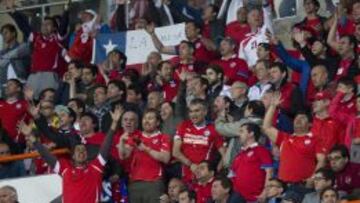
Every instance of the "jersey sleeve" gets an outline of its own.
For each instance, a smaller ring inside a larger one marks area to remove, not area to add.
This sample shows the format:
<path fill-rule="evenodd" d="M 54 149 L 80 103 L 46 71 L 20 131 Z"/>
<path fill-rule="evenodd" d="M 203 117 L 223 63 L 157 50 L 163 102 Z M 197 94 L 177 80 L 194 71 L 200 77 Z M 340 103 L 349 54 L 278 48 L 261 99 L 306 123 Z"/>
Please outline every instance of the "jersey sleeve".
<path fill-rule="evenodd" d="M 54 172 L 62 176 L 63 176 L 64 173 L 70 168 L 70 164 L 69 161 L 62 159 L 61 159 L 57 161 L 54 168 L 53 169 Z"/>
<path fill-rule="evenodd" d="M 183 139 L 185 132 L 185 126 L 183 122 L 182 124 L 180 124 L 177 128 L 174 138 L 174 140 L 183 140 Z"/>
<path fill-rule="evenodd" d="M 261 148 L 261 150 L 259 150 L 260 154 L 261 166 L 262 169 L 266 169 L 274 167 L 273 166 L 273 162 L 272 157 L 269 151 L 265 148 Z"/>
<path fill-rule="evenodd" d="M 165 152 L 171 152 L 171 143 L 170 139 L 168 135 L 162 135 L 161 140 L 161 146 L 160 151 Z"/>
<path fill-rule="evenodd" d="M 275 144 L 280 147 L 280 146 L 282 143 L 284 141 L 289 138 L 290 135 L 284 132 L 280 131 L 279 131 L 277 135 L 277 138 Z"/>
<path fill-rule="evenodd" d="M 96 159 L 92 160 L 90 163 L 90 167 L 91 167 L 97 171 L 102 174 L 104 172 L 104 168 L 106 163 L 106 160 L 100 155 L 102 154 L 99 154 Z"/>

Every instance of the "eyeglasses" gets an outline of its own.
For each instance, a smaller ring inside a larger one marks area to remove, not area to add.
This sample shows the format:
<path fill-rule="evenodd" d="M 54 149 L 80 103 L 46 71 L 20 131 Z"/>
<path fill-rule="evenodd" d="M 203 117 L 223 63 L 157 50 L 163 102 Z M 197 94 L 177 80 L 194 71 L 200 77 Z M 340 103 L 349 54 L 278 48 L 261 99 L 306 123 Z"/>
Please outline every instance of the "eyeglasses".
<path fill-rule="evenodd" d="M 332 157 L 330 156 L 328 157 L 329 161 L 337 161 L 343 158 L 344 157 L 338 156 L 336 156 Z"/>

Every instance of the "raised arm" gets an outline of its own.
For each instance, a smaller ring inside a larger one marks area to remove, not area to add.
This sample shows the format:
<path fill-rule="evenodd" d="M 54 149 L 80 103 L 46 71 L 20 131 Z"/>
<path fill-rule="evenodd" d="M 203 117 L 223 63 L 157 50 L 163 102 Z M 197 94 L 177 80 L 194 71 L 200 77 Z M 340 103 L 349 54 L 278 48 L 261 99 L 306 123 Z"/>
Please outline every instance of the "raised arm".
<path fill-rule="evenodd" d="M 28 17 L 22 13 L 18 11 L 16 11 L 15 5 L 15 1 L 11 0 L 10 1 L 6 1 L 6 7 L 11 10 L 9 13 L 9 14 L 13 19 L 19 28 L 23 33 L 24 37 L 24 41 L 28 40 L 29 37 L 32 31 L 32 29 L 29 22 Z"/>
<path fill-rule="evenodd" d="M 280 101 L 281 96 L 280 94 L 276 92 L 277 93 L 273 93 L 271 100 L 270 106 L 269 106 L 267 111 L 266 112 L 262 128 L 263 132 L 267 135 L 272 142 L 275 143 L 277 139 L 278 133 L 279 132 L 272 124 L 272 123 L 277 106 L 281 103 L 281 99 Z"/>
<path fill-rule="evenodd" d="M 115 131 L 117 130 L 118 124 L 122 114 L 123 114 L 123 108 L 119 105 L 120 106 L 116 106 L 114 111 L 110 113 L 112 120 L 111 126 L 109 131 L 108 131 L 105 139 L 100 148 L 99 153 L 105 160 L 107 160 L 110 149 Z"/>
<path fill-rule="evenodd" d="M 337 51 L 338 47 L 338 44 L 336 40 L 336 34 L 338 22 L 338 19 L 337 14 L 335 14 L 333 23 L 330 29 L 327 39 L 327 43 L 332 49 Z"/>
<path fill-rule="evenodd" d="M 44 147 L 34 135 L 32 131 L 32 129 L 31 125 L 27 125 L 24 121 L 21 121 L 18 126 L 19 131 L 23 134 L 24 134 L 26 139 L 28 143 L 32 144 L 34 146 L 41 156 L 45 161 L 51 168 L 54 168 L 57 162 L 57 158 L 53 155 L 51 153 L 46 147 Z"/>
<path fill-rule="evenodd" d="M 155 32 L 155 28 L 153 23 L 152 23 L 146 27 L 146 30 L 149 34 L 150 35 L 156 49 L 160 52 L 164 54 L 168 54 L 175 55 L 176 53 L 176 48 L 173 46 L 164 46 L 163 44 L 158 37 Z"/>
<path fill-rule="evenodd" d="M 270 2 L 269 4 L 268 0 L 263 0 L 262 3 L 263 8 L 264 24 L 261 29 L 261 32 L 264 33 L 267 31 L 271 31 L 269 32 L 274 33 L 273 28 L 272 20 L 271 7 Z"/>

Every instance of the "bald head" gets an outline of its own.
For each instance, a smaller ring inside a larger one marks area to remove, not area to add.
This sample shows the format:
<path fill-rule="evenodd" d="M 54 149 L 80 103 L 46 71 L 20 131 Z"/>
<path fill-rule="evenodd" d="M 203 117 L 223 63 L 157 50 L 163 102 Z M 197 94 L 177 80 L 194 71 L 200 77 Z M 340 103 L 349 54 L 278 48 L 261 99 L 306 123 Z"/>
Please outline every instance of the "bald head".
<path fill-rule="evenodd" d="M 327 83 L 328 79 L 328 72 L 325 66 L 323 65 L 318 65 L 314 66 L 311 72 L 311 79 L 316 89 L 323 87 Z"/>

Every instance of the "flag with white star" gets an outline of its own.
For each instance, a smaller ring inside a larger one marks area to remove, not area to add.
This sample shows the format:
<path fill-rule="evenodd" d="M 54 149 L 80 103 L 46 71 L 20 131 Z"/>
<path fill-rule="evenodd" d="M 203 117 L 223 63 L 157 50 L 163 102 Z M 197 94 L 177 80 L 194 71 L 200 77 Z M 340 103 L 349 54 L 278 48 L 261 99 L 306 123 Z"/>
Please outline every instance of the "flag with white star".
<path fill-rule="evenodd" d="M 120 32 L 116 33 L 112 33 L 108 34 L 109 33 L 103 34 L 98 34 L 95 40 L 95 42 L 93 46 L 93 62 L 96 64 L 102 63 L 106 58 L 109 53 L 114 50 L 117 50 L 122 52 L 125 53 L 126 47 L 126 32 Z"/>

